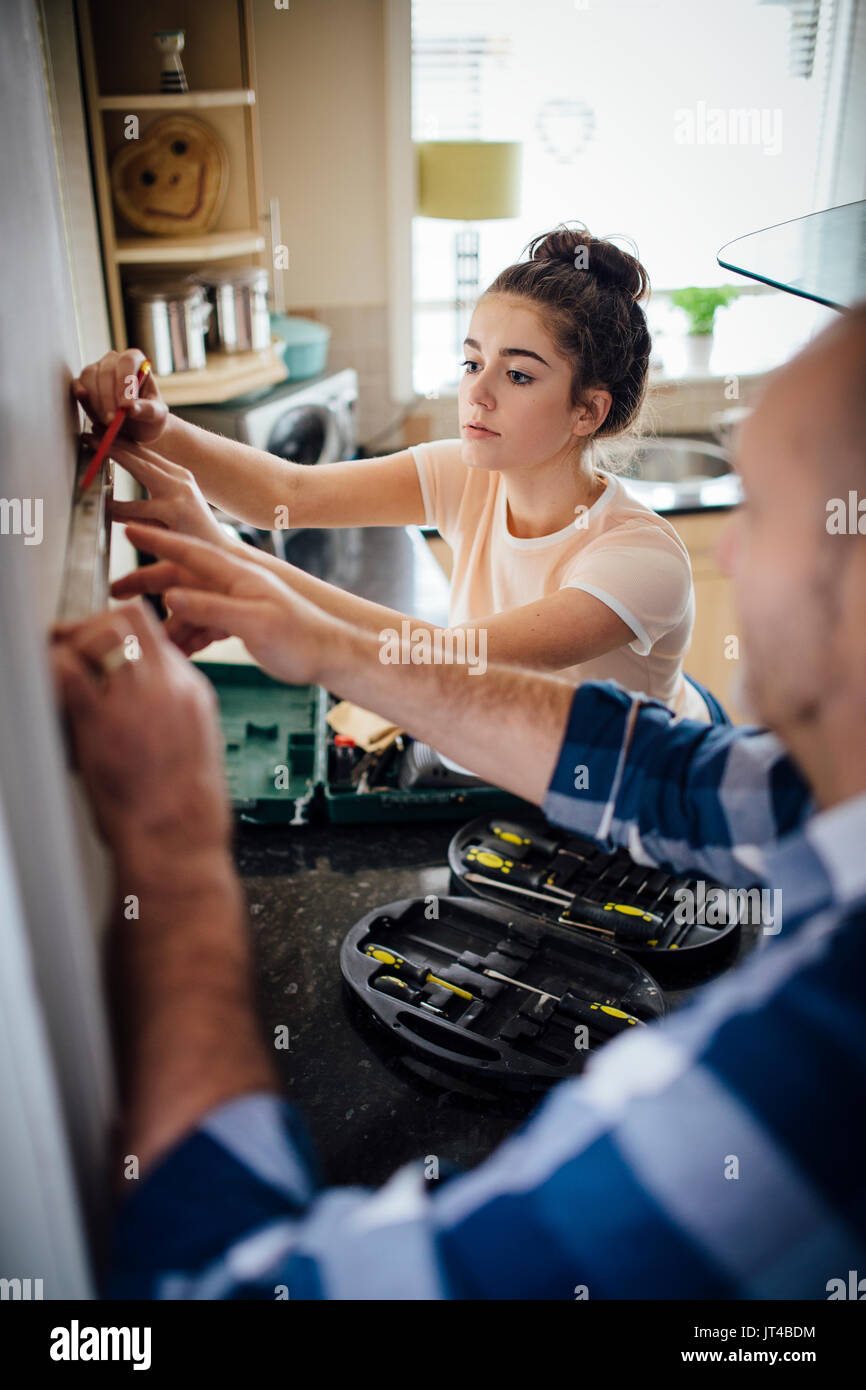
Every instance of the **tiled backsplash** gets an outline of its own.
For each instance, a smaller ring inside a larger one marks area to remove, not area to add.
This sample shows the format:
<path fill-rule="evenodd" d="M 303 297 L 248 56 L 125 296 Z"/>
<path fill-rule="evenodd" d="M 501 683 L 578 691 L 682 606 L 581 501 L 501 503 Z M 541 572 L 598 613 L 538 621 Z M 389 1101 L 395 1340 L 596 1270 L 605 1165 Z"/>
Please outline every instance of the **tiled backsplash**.
<path fill-rule="evenodd" d="M 360 443 L 365 444 L 386 430 L 401 412 L 390 400 L 389 387 L 387 306 L 375 305 L 292 308 L 291 314 L 313 319 L 328 326 L 332 332 L 329 345 L 328 370 L 338 371 L 351 366 L 357 371 L 359 384 L 358 415 L 358 435 Z M 382 441 L 387 452 L 401 448 L 402 442 L 398 431 L 394 437 Z"/>

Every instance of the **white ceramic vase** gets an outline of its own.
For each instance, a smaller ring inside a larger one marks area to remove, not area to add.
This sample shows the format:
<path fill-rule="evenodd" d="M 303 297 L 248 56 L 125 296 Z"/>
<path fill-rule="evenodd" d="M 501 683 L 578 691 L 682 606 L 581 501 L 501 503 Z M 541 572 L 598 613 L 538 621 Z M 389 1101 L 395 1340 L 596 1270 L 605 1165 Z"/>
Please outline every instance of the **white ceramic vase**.
<path fill-rule="evenodd" d="M 708 374 L 714 339 L 713 332 L 701 334 L 686 334 L 686 365 L 690 375 L 704 375 Z"/>

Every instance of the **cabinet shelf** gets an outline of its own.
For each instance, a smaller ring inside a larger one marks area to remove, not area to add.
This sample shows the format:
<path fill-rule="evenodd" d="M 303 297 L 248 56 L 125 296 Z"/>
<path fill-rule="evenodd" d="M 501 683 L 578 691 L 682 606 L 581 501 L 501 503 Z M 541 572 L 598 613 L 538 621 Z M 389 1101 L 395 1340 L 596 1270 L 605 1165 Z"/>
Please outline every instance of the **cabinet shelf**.
<path fill-rule="evenodd" d="M 266 239 L 262 211 L 266 204 L 262 188 L 252 17 L 254 0 L 209 0 L 208 5 L 181 6 L 184 14 L 207 10 L 207 32 L 196 32 L 193 91 L 171 94 L 147 89 L 157 82 L 157 61 L 153 46 L 153 30 L 157 22 L 152 5 L 118 6 L 115 0 L 74 0 L 78 26 L 112 341 L 121 348 L 127 335 L 123 282 L 151 270 L 155 275 L 226 260 L 265 262 Z M 219 226 L 235 230 L 195 231 L 178 226 L 176 236 L 145 236 L 117 217 L 111 182 L 111 152 L 120 142 L 119 125 L 126 113 L 208 113 L 229 154 L 229 179 Z M 221 377 L 216 385 L 210 370 L 200 377 L 190 373 L 166 382 L 166 399 L 191 399 L 186 392 L 199 380 L 203 400 L 220 400 L 282 378 L 285 369 L 269 357 L 266 365 L 259 364 L 248 384 L 248 371 L 241 372 L 242 383 L 234 389 Z M 176 12 L 170 22 L 183 22 Z"/>
<path fill-rule="evenodd" d="M 259 352 L 232 354 L 211 353 L 205 368 L 154 378 L 162 396 L 168 406 L 219 403 L 261 388 L 277 384 L 287 379 L 288 373 L 281 357 L 273 344 L 270 349 Z"/>
<path fill-rule="evenodd" d="M 254 229 L 243 229 L 239 231 L 204 233 L 194 237 L 122 237 L 117 240 L 114 258 L 117 265 L 182 264 L 227 258 L 262 251 L 265 246 L 265 237 Z"/>
<path fill-rule="evenodd" d="M 100 96 L 98 102 L 99 110 L 130 112 L 150 110 L 195 110 L 250 106 L 255 103 L 255 92 L 251 89 L 242 88 L 230 90 L 196 91 L 184 93 L 146 93 Z"/>

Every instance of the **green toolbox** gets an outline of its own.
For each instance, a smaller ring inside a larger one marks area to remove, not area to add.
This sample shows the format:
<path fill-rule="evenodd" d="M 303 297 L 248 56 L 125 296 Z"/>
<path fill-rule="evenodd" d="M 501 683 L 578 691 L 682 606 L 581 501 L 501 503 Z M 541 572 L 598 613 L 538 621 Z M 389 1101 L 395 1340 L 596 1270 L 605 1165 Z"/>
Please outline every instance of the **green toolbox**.
<path fill-rule="evenodd" d="M 209 677 L 217 693 L 224 739 L 227 782 L 232 807 L 247 820 L 301 825 L 312 819 L 329 819 L 332 823 L 361 824 L 405 820 L 411 821 L 465 819 L 488 813 L 527 811 L 528 803 L 509 793 L 487 784 L 448 785 L 448 769 L 442 770 L 442 785 L 406 785 L 406 765 L 413 752 L 411 739 L 405 739 L 405 749 L 392 749 L 375 776 L 354 782 L 344 772 L 341 776 L 337 739 L 326 719 L 334 699 L 321 686 L 289 686 L 270 677 L 256 665 L 197 659 L 196 664 Z M 348 751 L 359 757 L 361 749 Z"/>

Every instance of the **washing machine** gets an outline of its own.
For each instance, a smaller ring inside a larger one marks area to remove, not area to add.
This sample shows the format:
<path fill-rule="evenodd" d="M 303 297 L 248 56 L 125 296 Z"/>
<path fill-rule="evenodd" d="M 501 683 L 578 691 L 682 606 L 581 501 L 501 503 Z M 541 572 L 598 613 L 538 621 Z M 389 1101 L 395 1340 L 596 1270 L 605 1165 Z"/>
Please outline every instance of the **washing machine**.
<path fill-rule="evenodd" d="M 328 372 L 301 382 L 281 384 L 265 393 L 218 405 L 178 407 L 174 411 L 178 416 L 204 428 L 286 459 L 306 465 L 354 459 L 357 455 L 357 413 L 358 379 L 354 368 Z M 277 532 L 264 532 L 216 512 L 220 521 L 237 532 L 244 540 L 285 558 L 285 545 L 296 533 L 290 528 Z"/>

